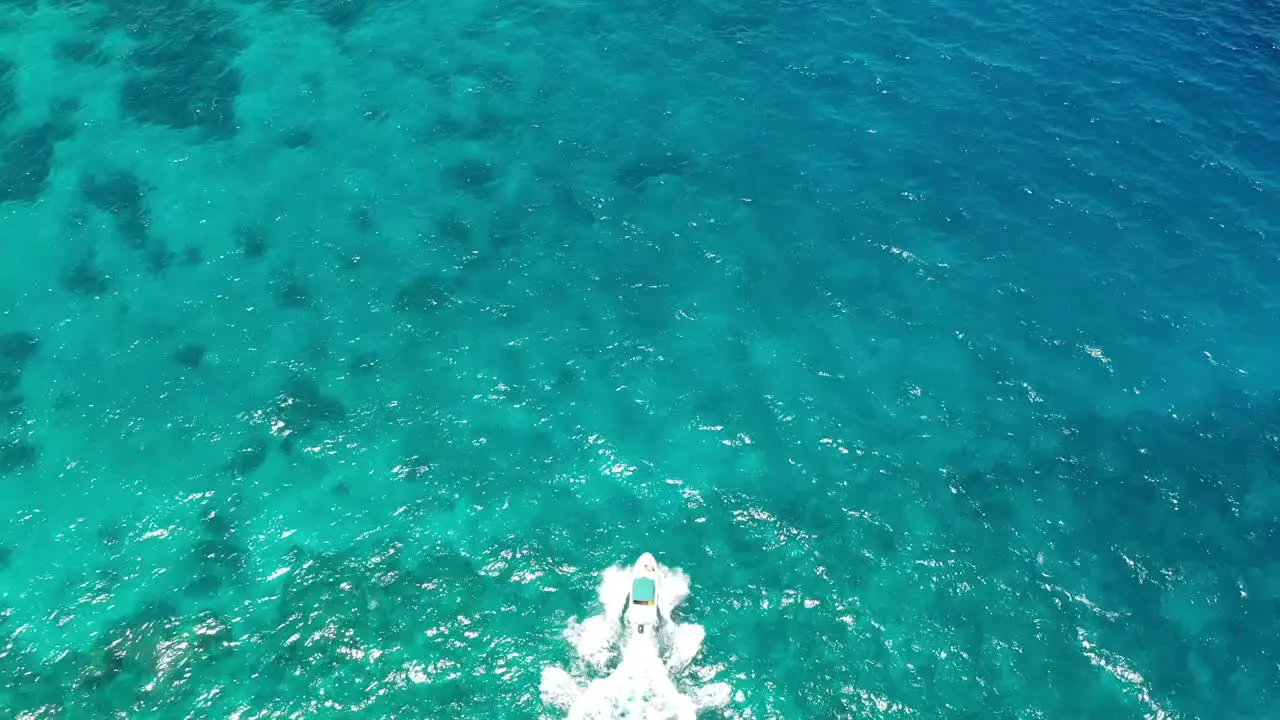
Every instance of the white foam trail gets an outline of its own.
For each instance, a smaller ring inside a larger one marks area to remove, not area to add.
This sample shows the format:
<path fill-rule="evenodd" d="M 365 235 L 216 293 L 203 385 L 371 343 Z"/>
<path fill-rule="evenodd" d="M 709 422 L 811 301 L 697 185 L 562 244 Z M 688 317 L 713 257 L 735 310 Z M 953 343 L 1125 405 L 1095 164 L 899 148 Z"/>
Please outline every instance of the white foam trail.
<path fill-rule="evenodd" d="M 599 599 L 604 608 L 603 612 L 579 623 L 573 618 L 565 634 L 581 658 L 598 670 L 604 670 L 613 657 L 622 630 L 621 621 L 630 590 L 631 573 L 623 568 L 611 567 L 604 572 L 598 591 Z"/>
<path fill-rule="evenodd" d="M 606 677 L 592 681 L 581 696 L 571 705 L 568 720 L 611 720 L 615 718 L 654 720 L 694 720 L 697 709 L 692 698 L 680 693 L 667 673 L 652 635 L 634 635 L 623 652 L 623 657 L 617 668 Z"/>
<path fill-rule="evenodd" d="M 552 666 L 543 669 L 540 686 L 542 698 L 545 703 L 566 711 L 570 709 L 575 701 L 582 693 L 583 689 L 568 672 L 558 667 Z"/>
<path fill-rule="evenodd" d="M 603 611 L 581 622 L 572 619 L 565 635 L 584 662 L 585 686 L 566 670 L 548 666 L 542 673 L 541 691 L 544 702 L 568 712 L 568 720 L 608 720 L 618 718 L 641 720 L 694 720 L 699 709 L 722 706 L 728 702 L 733 691 L 726 683 L 714 683 L 698 688 L 692 686 L 692 673 L 685 673 L 699 653 L 706 634 L 702 625 L 675 622 L 672 612 L 689 595 L 689 579 L 682 571 L 659 566 L 659 610 L 661 621 L 659 633 L 638 634 L 623 631 L 623 617 L 631 585 L 631 569 L 612 567 L 603 572 L 598 594 Z M 702 677 L 714 677 L 715 670 L 701 672 Z M 615 667 L 609 669 L 615 657 L 619 658 Z M 678 683 L 691 693 L 681 692 Z"/>
<path fill-rule="evenodd" d="M 695 691 L 694 700 L 695 706 L 699 709 L 706 709 L 722 707 L 730 701 L 732 694 L 732 687 L 726 683 L 716 682 L 699 688 Z"/>
<path fill-rule="evenodd" d="M 705 637 L 705 628 L 696 624 L 686 624 L 668 623 L 661 628 L 663 644 L 668 648 L 667 658 L 665 663 L 669 672 L 678 672 L 686 669 L 700 651 Z"/>

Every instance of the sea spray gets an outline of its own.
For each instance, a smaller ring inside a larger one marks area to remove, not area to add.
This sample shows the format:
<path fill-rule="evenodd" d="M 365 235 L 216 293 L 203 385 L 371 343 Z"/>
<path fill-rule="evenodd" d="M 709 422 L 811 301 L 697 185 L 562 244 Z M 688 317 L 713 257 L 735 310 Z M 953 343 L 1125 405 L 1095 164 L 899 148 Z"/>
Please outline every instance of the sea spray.
<path fill-rule="evenodd" d="M 611 567 L 604 571 L 598 590 L 599 601 L 604 611 L 579 623 L 573 618 L 564 634 L 575 649 L 578 656 L 598 671 L 604 671 L 615 657 L 622 631 L 622 617 L 629 595 L 631 583 L 631 574 L 629 570 L 618 567 Z"/>
<path fill-rule="evenodd" d="M 601 612 L 580 622 L 572 619 L 564 634 L 581 660 L 568 670 L 554 666 L 543 669 L 541 691 L 544 702 L 565 711 L 569 720 L 641 719 L 646 720 L 693 720 L 700 709 L 727 704 L 732 690 L 725 683 L 712 683 L 698 688 L 693 685 L 697 673 L 689 672 L 707 634 L 701 625 L 674 621 L 673 611 L 690 593 L 689 579 L 682 571 L 659 566 L 658 606 L 661 619 L 660 632 L 644 634 L 624 632 L 623 617 L 631 586 L 631 570 L 617 566 L 604 570 L 598 590 Z M 713 671 L 700 673 L 704 678 L 714 677 Z"/>

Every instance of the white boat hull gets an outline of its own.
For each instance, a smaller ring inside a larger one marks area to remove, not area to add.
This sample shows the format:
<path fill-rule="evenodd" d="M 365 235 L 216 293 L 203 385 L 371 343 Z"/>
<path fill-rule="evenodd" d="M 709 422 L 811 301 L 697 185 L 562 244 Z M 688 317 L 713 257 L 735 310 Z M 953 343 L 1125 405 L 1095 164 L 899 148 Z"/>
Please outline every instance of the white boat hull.
<path fill-rule="evenodd" d="M 660 591 L 657 561 L 652 554 L 644 552 L 636 562 L 632 571 L 632 589 L 628 599 L 626 614 L 627 622 L 632 632 L 639 634 L 653 633 L 659 621 L 658 598 Z"/>

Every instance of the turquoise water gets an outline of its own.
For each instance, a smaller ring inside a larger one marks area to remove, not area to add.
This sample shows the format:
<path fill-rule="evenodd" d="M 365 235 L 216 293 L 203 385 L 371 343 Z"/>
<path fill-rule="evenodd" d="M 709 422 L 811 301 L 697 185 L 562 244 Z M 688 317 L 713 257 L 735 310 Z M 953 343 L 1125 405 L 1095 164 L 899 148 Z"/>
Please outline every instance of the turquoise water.
<path fill-rule="evenodd" d="M 724 682 L 733 694 L 710 718 L 1263 718 L 1280 716 L 1280 294 L 1280 14 L 1261 3 L 855 3 L 259 0 L 6 0 L 0 16 L 0 709 L 20 718 L 197 717 L 560 718 L 539 687 L 547 667 L 579 668 L 567 630 L 599 612 L 601 573 L 648 550 L 690 581 L 679 617 L 706 629 L 699 657 L 673 679 L 683 689 Z"/>

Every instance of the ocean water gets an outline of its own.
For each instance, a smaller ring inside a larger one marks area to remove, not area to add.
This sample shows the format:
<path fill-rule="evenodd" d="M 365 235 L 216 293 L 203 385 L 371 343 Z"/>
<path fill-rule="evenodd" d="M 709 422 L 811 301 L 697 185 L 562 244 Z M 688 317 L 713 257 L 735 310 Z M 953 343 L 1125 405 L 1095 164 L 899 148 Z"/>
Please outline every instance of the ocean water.
<path fill-rule="evenodd" d="M 48 718 L 1137 718 L 1226 720 L 1280 717 L 1280 73 L 1280 12 L 1260 2 L 799 2 L 503 0 L 0 0 L 0 718 Z M 646 550 L 665 565 L 667 632 L 652 646 L 624 640 L 625 567 Z"/>

